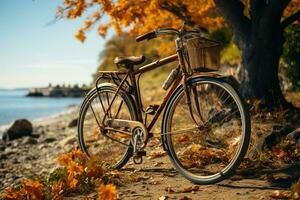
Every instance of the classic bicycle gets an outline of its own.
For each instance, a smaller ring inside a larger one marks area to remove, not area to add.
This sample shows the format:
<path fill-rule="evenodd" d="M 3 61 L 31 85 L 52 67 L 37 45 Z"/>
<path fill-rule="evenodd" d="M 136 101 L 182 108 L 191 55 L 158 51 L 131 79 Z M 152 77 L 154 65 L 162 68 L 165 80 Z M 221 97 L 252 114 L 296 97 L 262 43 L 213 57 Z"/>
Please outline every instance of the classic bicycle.
<path fill-rule="evenodd" d="M 78 137 L 80 148 L 89 157 L 99 157 L 106 166 L 121 169 L 132 157 L 135 164 L 142 163 L 148 141 L 153 137 L 152 128 L 163 111 L 161 131 L 161 136 L 163 147 L 177 171 L 189 180 L 197 184 L 210 184 L 218 182 L 231 176 L 240 164 L 248 148 L 250 137 L 250 118 L 242 99 L 236 90 L 228 83 L 224 77 L 215 73 L 219 66 L 219 46 L 217 42 L 202 37 L 202 33 L 196 30 L 187 30 L 184 25 L 179 30 L 171 28 L 161 28 L 137 37 L 136 42 L 148 40 L 164 35 L 175 35 L 176 54 L 137 68 L 136 65 L 142 64 L 145 60 L 145 56 L 116 57 L 114 61 L 118 68 L 123 68 L 119 71 L 101 71 L 96 83 L 96 87 L 89 92 L 85 98 L 81 107 L 78 125 Z M 167 92 L 160 106 L 154 104 L 144 109 L 139 86 L 139 79 L 142 74 L 172 62 L 178 62 L 164 83 L 163 87 Z M 151 122 L 147 124 L 149 114 L 153 116 Z"/>

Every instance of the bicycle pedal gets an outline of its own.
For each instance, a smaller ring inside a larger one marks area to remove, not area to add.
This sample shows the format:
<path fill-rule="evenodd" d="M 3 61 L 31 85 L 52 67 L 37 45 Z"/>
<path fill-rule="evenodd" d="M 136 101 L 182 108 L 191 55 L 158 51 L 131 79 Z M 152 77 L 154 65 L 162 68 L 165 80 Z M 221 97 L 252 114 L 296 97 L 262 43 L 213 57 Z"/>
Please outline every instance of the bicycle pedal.
<path fill-rule="evenodd" d="M 145 113 L 147 114 L 154 115 L 159 107 L 159 105 L 154 104 L 156 105 L 151 105 L 147 108 Z"/>
<path fill-rule="evenodd" d="M 135 152 L 135 156 L 138 157 L 146 156 L 146 151 L 142 150 L 143 151 L 139 151 Z"/>
<path fill-rule="evenodd" d="M 154 136 L 152 132 L 149 132 L 148 135 L 149 138 L 152 138 Z"/>

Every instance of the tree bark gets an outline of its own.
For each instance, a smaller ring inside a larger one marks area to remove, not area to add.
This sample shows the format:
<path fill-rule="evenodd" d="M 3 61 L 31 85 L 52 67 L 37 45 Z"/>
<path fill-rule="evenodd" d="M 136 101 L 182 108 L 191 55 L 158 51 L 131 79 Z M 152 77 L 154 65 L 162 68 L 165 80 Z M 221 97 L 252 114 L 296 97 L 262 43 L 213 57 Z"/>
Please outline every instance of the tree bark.
<path fill-rule="evenodd" d="M 242 58 L 242 64 L 239 76 L 240 86 L 240 91 L 245 98 L 246 99 L 257 99 L 261 100 L 261 104 L 270 109 L 277 107 L 286 108 L 291 106 L 285 99 L 281 90 L 278 76 L 279 60 L 281 55 L 284 42 L 282 25 L 280 23 L 281 17 L 284 9 L 290 0 L 275 1 L 255 0 L 250 1 L 250 19 L 243 14 L 244 7 L 240 1 L 234 0 L 214 0 L 217 7 L 227 22 L 232 32 L 234 40 L 241 52 Z"/>
<path fill-rule="evenodd" d="M 242 58 L 242 67 L 240 71 L 239 77 L 240 83 L 240 90 L 243 96 L 247 99 L 259 99 L 263 105 L 267 108 L 272 109 L 276 107 L 281 107 L 286 108 L 290 105 L 286 101 L 282 93 L 278 76 L 279 60 L 282 53 L 282 48 L 284 41 L 283 36 L 283 32 L 279 30 L 275 31 L 267 31 L 263 28 L 257 25 L 252 27 L 253 32 L 248 40 L 244 42 L 246 44 L 242 47 L 240 47 Z"/>

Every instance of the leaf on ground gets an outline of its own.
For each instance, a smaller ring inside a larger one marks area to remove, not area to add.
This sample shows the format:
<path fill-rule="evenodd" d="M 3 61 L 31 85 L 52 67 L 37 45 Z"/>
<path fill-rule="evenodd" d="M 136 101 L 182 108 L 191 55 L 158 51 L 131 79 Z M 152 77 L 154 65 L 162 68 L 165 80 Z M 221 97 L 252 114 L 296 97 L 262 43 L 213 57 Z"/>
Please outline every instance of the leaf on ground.
<path fill-rule="evenodd" d="M 178 144 L 179 143 L 183 143 L 186 142 L 190 140 L 190 136 L 189 136 L 185 134 L 181 136 L 177 139 Z"/>
<path fill-rule="evenodd" d="M 165 191 L 169 193 L 174 193 L 175 191 L 169 186 L 165 188 Z"/>
<path fill-rule="evenodd" d="M 164 200 L 168 199 L 168 196 L 162 196 L 158 198 L 160 199 L 158 200 Z"/>
<path fill-rule="evenodd" d="M 148 157 L 150 159 L 152 159 L 164 156 L 166 155 L 166 152 L 164 151 L 153 151 L 155 152 L 151 152 Z"/>
<path fill-rule="evenodd" d="M 187 193 L 194 192 L 199 190 L 199 186 L 195 186 L 197 185 L 185 188 L 181 191 L 178 191 L 182 193 Z"/>
<path fill-rule="evenodd" d="M 281 191 L 277 190 L 275 191 L 269 195 L 271 198 L 276 199 L 289 199 L 291 194 L 290 191 Z"/>
<path fill-rule="evenodd" d="M 277 147 L 273 147 L 272 150 L 273 153 L 279 158 L 281 158 L 285 156 L 286 154 L 283 150 Z"/>
<path fill-rule="evenodd" d="M 181 197 L 180 196 L 179 200 L 192 200 L 192 198 L 185 196 Z"/>
<path fill-rule="evenodd" d="M 116 200 L 117 196 L 117 191 L 115 186 L 111 184 L 106 184 L 108 185 L 101 185 L 98 190 L 99 198 L 99 200 Z"/>
<path fill-rule="evenodd" d="M 291 199 L 300 199 L 300 183 L 298 180 L 298 183 L 292 185 L 291 189 L 292 193 L 291 195 Z"/>

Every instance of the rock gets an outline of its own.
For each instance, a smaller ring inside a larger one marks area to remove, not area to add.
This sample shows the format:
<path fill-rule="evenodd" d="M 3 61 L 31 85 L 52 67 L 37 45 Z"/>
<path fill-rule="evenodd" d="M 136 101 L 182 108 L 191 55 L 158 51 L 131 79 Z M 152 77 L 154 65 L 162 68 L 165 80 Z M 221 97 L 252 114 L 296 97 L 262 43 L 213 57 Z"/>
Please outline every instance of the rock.
<path fill-rule="evenodd" d="M 76 137 L 72 135 L 70 136 L 69 136 L 59 142 L 59 146 L 64 147 L 68 145 L 73 145 L 76 141 Z"/>
<path fill-rule="evenodd" d="M 25 119 L 18 119 L 17 121 L 16 119 L 4 133 L 2 139 L 5 141 L 9 141 L 14 140 L 20 138 L 24 136 L 28 136 L 32 135 L 33 128 L 32 123 Z"/>
<path fill-rule="evenodd" d="M 28 144 L 33 145 L 38 143 L 36 139 L 28 136 L 26 136 L 21 143 L 21 144 L 25 145 Z"/>
<path fill-rule="evenodd" d="M 78 123 L 78 118 L 74 119 L 68 124 L 68 126 L 69 128 L 76 127 Z"/>
<path fill-rule="evenodd" d="M 296 129 L 287 135 L 287 137 L 288 139 L 298 141 L 296 142 L 300 143 L 300 127 Z"/>
<path fill-rule="evenodd" d="M 0 140 L 0 152 L 3 152 L 5 149 L 5 144 L 3 140 Z"/>
<path fill-rule="evenodd" d="M 48 137 L 50 138 L 47 138 L 41 141 L 41 143 L 51 143 L 56 141 L 57 139 L 53 137 Z"/>
<path fill-rule="evenodd" d="M 7 155 L 5 154 L 0 154 L 0 162 L 2 160 L 6 160 L 7 159 Z"/>

